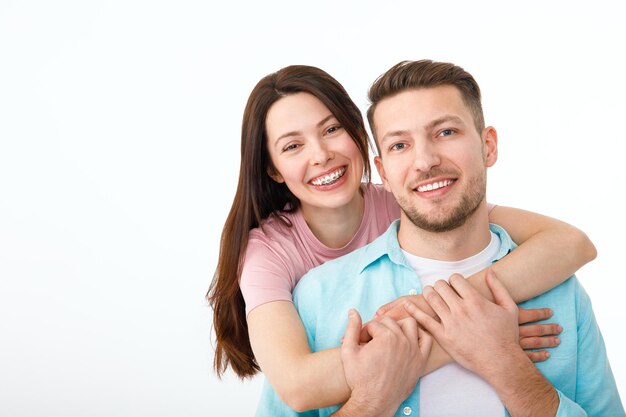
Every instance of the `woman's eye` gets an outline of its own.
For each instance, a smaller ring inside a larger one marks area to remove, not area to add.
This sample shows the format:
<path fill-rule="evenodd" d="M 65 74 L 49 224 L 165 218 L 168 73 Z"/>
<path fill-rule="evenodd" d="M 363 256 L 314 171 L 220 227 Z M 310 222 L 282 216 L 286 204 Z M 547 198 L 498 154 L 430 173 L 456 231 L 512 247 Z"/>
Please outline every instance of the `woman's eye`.
<path fill-rule="evenodd" d="M 301 145 L 297 144 L 290 144 L 283 148 L 283 152 L 284 152 L 292 151 L 296 149 Z"/>
<path fill-rule="evenodd" d="M 332 134 L 336 132 L 342 128 L 342 126 L 338 125 L 334 126 L 332 126 L 327 129 L 326 130 L 326 134 Z"/>

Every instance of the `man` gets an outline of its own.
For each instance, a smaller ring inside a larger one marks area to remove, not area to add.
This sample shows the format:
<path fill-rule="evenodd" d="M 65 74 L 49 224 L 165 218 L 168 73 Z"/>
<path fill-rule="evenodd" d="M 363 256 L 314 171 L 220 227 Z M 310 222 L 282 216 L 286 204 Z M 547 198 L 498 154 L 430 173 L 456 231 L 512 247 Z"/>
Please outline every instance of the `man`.
<path fill-rule="evenodd" d="M 488 223 L 486 200 L 486 169 L 497 161 L 497 135 L 495 129 L 484 126 L 478 86 L 471 75 L 455 65 L 428 61 L 400 62 L 376 81 L 370 90 L 371 106 L 367 115 L 380 153 L 375 162 L 386 188 L 394 194 L 402 209 L 401 218 L 380 238 L 360 250 L 314 269 L 301 280 L 294 293 L 294 301 L 307 332 L 312 349 L 316 351 L 338 345 L 345 328 L 345 311 L 354 306 L 365 317 L 373 316 L 377 306 L 411 291 L 421 293 L 440 319 L 435 321 L 408 302 L 405 308 L 456 361 L 420 378 L 414 390 L 405 399 L 403 391 L 369 407 L 367 399 L 381 389 L 373 375 L 367 375 L 363 352 L 369 345 L 358 345 L 359 315 L 351 312 L 342 352 L 347 381 L 353 389 L 351 399 L 337 412 L 338 407 L 319 410 L 319 415 L 351 416 L 397 415 L 448 416 L 501 416 L 506 409 L 512 416 L 625 416 L 608 362 L 602 338 L 595 321 L 588 297 L 574 276 L 553 290 L 522 304 L 524 308 L 550 307 L 555 313 L 553 319 L 562 325 L 561 343 L 546 362 L 532 365 L 518 344 L 517 308 L 504 288 L 493 275 L 486 277 L 495 302 L 490 302 L 473 290 L 460 275 L 452 275 L 449 283 L 435 279 L 456 272 L 468 275 L 482 269 L 514 249 L 514 244 L 504 230 Z M 395 328 L 387 320 L 374 325 L 374 343 L 381 325 L 399 339 L 418 332 L 405 323 Z M 414 336 L 409 348 L 419 369 L 427 352 L 429 339 Z"/>

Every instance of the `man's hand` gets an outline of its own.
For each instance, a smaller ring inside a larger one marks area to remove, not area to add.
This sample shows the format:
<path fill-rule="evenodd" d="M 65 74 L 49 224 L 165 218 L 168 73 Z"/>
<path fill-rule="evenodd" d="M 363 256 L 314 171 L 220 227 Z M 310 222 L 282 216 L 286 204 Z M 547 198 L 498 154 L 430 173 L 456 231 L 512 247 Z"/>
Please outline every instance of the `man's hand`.
<path fill-rule="evenodd" d="M 405 304 L 407 310 L 426 330 L 430 332 L 455 361 L 465 368 L 482 376 L 485 367 L 490 363 L 497 360 L 512 349 L 522 350 L 519 345 L 518 308 L 502 284 L 494 276 L 488 282 L 496 303 L 489 301 L 481 295 L 459 274 L 453 274 L 450 278 L 450 284 L 442 280 L 435 282 L 434 287 L 426 286 L 423 293 L 425 299 L 440 319 L 440 322 L 427 315 L 410 303 Z"/>
<path fill-rule="evenodd" d="M 561 334 L 562 328 L 557 324 L 552 323 L 546 324 L 532 324 L 535 322 L 547 319 L 552 316 L 551 310 L 546 308 L 536 309 L 524 309 L 520 308 L 518 321 L 519 325 L 519 343 L 529 358 L 534 362 L 541 362 L 549 359 L 549 352 L 542 348 L 551 348 L 560 345 L 560 340 L 556 335 Z M 403 296 L 380 307 L 377 311 L 374 320 L 378 320 L 384 316 L 389 316 L 395 320 L 399 320 L 409 317 L 411 317 L 404 306 L 408 301 L 414 304 L 420 309 L 434 318 L 438 318 L 435 313 L 425 299 L 422 294 L 415 295 Z M 368 340 L 368 331 L 369 323 L 366 323 L 361 333 L 361 341 L 364 342 Z"/>
<path fill-rule="evenodd" d="M 352 391 L 350 399 L 334 416 L 358 415 L 363 416 L 392 416 L 400 405 L 412 392 L 423 370 L 432 345 L 432 337 L 420 328 L 413 318 L 404 319 L 397 322 L 388 317 L 372 323 L 369 329 L 371 340 L 363 345 L 358 341 L 361 328 L 361 317 L 355 310 L 351 310 L 341 349 L 341 354 L 346 380 Z"/>
<path fill-rule="evenodd" d="M 444 281 L 437 281 L 433 287 L 425 287 L 423 295 L 440 319 L 439 322 L 415 307 L 412 303 L 406 303 L 405 308 L 439 343 L 458 364 L 479 375 L 494 387 L 511 416 L 554 416 L 559 405 L 558 395 L 551 385 L 532 364 L 519 345 L 518 308 L 505 288 L 491 271 L 487 270 L 487 283 L 495 301 L 491 302 L 478 293 L 463 277 L 457 274 L 451 276 L 449 285 Z"/>

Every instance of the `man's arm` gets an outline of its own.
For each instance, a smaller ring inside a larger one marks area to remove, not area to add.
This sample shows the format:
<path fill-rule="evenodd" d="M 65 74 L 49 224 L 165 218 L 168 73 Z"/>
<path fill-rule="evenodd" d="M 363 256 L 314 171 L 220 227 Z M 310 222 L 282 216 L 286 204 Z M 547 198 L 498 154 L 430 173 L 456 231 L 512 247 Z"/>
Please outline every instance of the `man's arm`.
<path fill-rule="evenodd" d="M 512 417 L 541 417 L 556 416 L 559 405 L 559 397 L 557 392 L 535 367 L 519 345 L 518 314 L 518 308 L 504 287 L 497 279 L 492 271 L 488 271 L 487 283 L 495 301 L 491 302 L 478 293 L 462 276 L 454 274 L 450 279 L 450 285 L 444 281 L 437 281 L 433 287 L 425 286 L 423 295 L 440 319 L 440 323 L 411 304 L 406 302 L 406 309 L 440 344 L 452 357 L 460 365 L 484 378 L 495 390 Z"/>
<path fill-rule="evenodd" d="M 594 315 L 589 297 L 576 278 L 572 283 L 575 287 L 576 297 L 577 329 L 577 358 L 575 378 L 576 378 L 576 392 L 574 398 L 569 398 L 560 392 L 561 402 L 558 417 L 565 416 L 577 416 L 602 417 L 611 416 L 622 417 L 626 416 L 609 363 L 604 341 Z"/>
<path fill-rule="evenodd" d="M 341 349 L 341 354 L 346 380 L 351 390 L 351 398 L 332 416 L 337 417 L 378 417 L 393 416 L 402 402 L 408 397 L 415 387 L 424 367 L 432 345 L 432 337 L 418 327 L 417 323 L 413 318 L 404 319 L 398 322 L 388 317 L 372 324 L 369 330 L 372 338 L 368 343 L 360 344 L 359 337 L 362 322 L 359 313 L 352 309 L 349 313 L 348 323 Z"/>

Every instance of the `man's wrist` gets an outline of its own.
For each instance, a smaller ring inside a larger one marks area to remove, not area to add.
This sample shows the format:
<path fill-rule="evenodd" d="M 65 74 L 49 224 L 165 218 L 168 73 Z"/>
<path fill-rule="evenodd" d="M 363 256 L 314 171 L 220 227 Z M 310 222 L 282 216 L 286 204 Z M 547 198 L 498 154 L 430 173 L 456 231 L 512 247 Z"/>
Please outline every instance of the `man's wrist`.
<path fill-rule="evenodd" d="M 352 392 L 351 396 L 348 400 L 337 412 L 332 415 L 334 417 L 392 417 L 397 409 L 397 405 L 394 409 L 384 402 L 370 395 L 361 394 L 356 390 Z"/>
<path fill-rule="evenodd" d="M 559 405 L 558 394 L 555 389 L 538 370 L 518 344 L 510 347 L 508 354 L 501 358 L 493 358 L 494 366 L 487 367 L 481 376 L 494 387 L 506 408 L 513 417 L 520 416 L 555 416 Z"/>
<path fill-rule="evenodd" d="M 493 386 L 510 381 L 511 370 L 517 370 L 524 369 L 527 365 L 534 366 L 519 344 L 513 344 L 502 347 L 502 353 L 493 356 L 485 360 L 484 363 L 480 364 L 474 372 L 478 374 Z"/>

